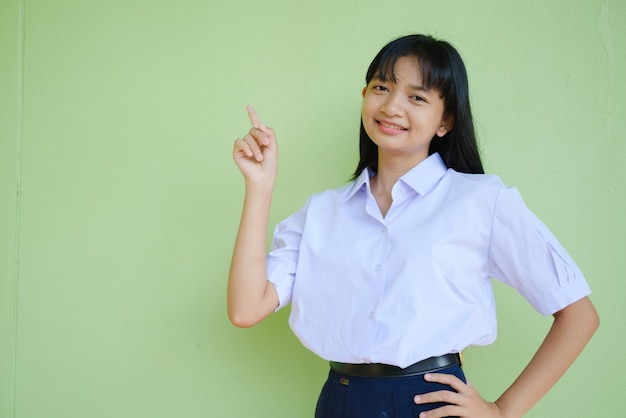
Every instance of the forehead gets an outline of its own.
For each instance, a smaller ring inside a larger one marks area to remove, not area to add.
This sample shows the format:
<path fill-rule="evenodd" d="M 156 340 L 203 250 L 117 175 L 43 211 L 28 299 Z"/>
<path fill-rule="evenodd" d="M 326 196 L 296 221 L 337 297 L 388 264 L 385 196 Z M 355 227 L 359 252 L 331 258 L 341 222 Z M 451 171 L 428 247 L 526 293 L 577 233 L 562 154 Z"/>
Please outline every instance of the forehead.
<path fill-rule="evenodd" d="M 422 68 L 417 57 L 411 56 L 402 56 L 395 59 L 391 59 L 386 62 L 382 62 L 380 66 L 375 73 L 374 78 L 387 82 L 391 82 L 396 83 L 404 81 L 417 82 L 418 84 L 422 84 Z"/>

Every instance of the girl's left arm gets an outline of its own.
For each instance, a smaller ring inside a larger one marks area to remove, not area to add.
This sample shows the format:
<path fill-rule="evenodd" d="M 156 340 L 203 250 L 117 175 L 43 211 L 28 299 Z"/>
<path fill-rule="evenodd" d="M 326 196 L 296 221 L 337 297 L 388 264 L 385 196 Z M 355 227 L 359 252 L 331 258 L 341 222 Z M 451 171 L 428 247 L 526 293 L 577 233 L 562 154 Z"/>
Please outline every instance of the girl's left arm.
<path fill-rule="evenodd" d="M 448 405 L 420 414 L 419 418 L 435 418 L 451 416 L 458 416 L 462 418 L 520 418 L 537 403 L 554 385 L 578 356 L 599 326 L 599 317 L 589 298 L 585 297 L 555 313 L 553 325 L 533 358 L 512 385 L 494 402 L 485 401 L 470 383 L 466 384 L 454 376 L 445 374 L 428 374 L 425 378 L 430 381 L 437 382 L 451 386 L 457 392 L 439 391 L 415 396 L 415 403 L 446 402 Z"/>

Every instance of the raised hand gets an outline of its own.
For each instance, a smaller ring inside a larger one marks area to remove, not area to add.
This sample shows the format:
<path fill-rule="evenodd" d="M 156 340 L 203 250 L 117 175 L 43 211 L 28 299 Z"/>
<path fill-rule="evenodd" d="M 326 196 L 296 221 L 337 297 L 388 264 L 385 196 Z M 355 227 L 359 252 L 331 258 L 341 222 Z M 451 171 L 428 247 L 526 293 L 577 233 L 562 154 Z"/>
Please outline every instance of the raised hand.
<path fill-rule="evenodd" d="M 252 126 L 247 135 L 242 138 L 235 139 L 233 154 L 233 159 L 244 176 L 247 184 L 262 184 L 273 185 L 277 173 L 278 155 L 278 149 L 274 130 L 265 126 L 261 123 L 257 114 L 252 106 L 248 106 L 247 109 Z"/>
<path fill-rule="evenodd" d="M 229 275 L 227 304 L 229 318 L 233 324 L 242 327 L 250 327 L 261 321 L 278 307 L 279 299 L 275 286 L 267 280 L 266 247 L 270 207 L 277 168 L 277 147 L 274 130 L 262 125 L 253 107 L 247 108 L 252 126 L 248 134 L 241 139 L 237 139 L 234 144 L 233 158 L 245 178 L 246 184 L 244 203 L 240 225 L 236 241 Z"/>

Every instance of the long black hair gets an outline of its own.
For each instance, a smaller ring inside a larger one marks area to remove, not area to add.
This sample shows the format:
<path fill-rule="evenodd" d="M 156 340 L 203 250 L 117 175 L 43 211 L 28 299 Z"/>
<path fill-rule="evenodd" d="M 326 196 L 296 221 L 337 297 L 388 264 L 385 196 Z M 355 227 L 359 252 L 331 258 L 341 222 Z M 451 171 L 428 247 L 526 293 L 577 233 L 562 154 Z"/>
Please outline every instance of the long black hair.
<path fill-rule="evenodd" d="M 444 102 L 444 116 L 452 121 L 452 128 L 442 137 L 434 136 L 430 144 L 429 155 L 438 152 L 447 166 L 459 172 L 479 174 L 484 173 L 478 149 L 470 106 L 467 73 L 463 62 L 459 54 L 453 46 L 446 42 L 429 36 L 416 34 L 399 38 L 386 45 L 376 56 L 370 65 L 366 75 L 366 86 L 376 77 L 385 80 L 396 81 L 394 70 L 397 60 L 402 57 L 414 57 L 418 62 L 424 87 L 438 91 Z M 360 160 L 352 178 L 357 178 L 364 169 L 368 168 L 375 173 L 378 168 L 378 147 L 367 134 L 361 120 L 360 133 Z"/>

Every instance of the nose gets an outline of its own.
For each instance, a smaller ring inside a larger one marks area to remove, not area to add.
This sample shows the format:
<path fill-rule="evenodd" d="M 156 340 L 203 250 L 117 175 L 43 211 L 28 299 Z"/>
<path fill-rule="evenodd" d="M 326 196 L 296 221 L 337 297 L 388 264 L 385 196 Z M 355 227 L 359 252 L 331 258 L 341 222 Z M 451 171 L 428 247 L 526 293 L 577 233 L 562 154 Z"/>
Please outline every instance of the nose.
<path fill-rule="evenodd" d="M 396 94 L 389 94 L 386 98 L 381 107 L 381 111 L 385 113 L 386 115 L 391 116 L 398 116 L 402 114 L 402 110 L 401 99 L 400 95 Z"/>

